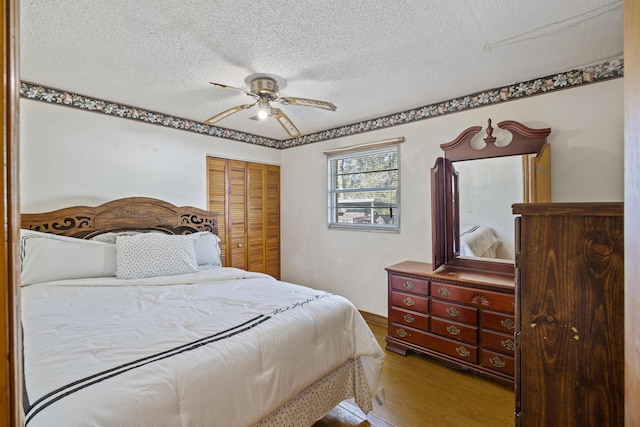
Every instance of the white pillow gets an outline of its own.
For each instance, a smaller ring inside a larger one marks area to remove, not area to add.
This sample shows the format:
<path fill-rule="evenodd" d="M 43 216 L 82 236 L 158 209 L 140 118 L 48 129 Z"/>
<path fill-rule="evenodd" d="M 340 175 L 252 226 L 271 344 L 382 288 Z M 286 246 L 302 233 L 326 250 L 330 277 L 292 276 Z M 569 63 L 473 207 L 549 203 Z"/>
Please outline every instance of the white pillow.
<path fill-rule="evenodd" d="M 116 246 L 111 244 L 26 230 L 21 230 L 21 286 L 56 280 L 115 276 L 116 270 Z"/>
<path fill-rule="evenodd" d="M 127 236 L 118 236 L 116 240 L 117 254 L 117 262 L 116 277 L 124 279 L 134 279 L 159 276 L 167 276 L 197 272 L 199 271 L 195 251 L 195 243 L 196 237 L 192 235 L 170 235 L 151 233 L 145 233 Z"/>
<path fill-rule="evenodd" d="M 220 266 L 221 264 L 219 242 L 220 240 L 218 236 L 210 232 L 200 232 L 192 234 L 198 238 L 195 241 L 195 250 L 198 265 L 213 265 Z"/>

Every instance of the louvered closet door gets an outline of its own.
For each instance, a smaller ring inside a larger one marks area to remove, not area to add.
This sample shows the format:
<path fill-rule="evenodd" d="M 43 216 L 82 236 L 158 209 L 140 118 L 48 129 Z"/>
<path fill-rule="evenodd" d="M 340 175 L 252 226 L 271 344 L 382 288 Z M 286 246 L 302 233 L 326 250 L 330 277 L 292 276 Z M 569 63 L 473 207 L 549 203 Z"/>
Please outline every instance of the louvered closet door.
<path fill-rule="evenodd" d="M 249 271 L 265 272 L 265 241 L 264 236 L 265 232 L 264 221 L 264 199 L 263 195 L 264 191 L 264 165 L 253 163 L 247 163 L 247 210 L 248 226 L 247 230 L 248 258 Z"/>
<path fill-rule="evenodd" d="M 265 209 L 265 222 L 264 226 L 266 230 L 265 238 L 266 258 L 265 273 L 279 279 L 280 277 L 280 166 L 265 165 L 265 180 L 266 184 Z"/>
<path fill-rule="evenodd" d="M 263 272 L 280 279 L 280 170 L 278 166 L 209 157 L 207 161 L 208 169 L 208 189 L 209 209 L 220 212 L 219 221 L 219 233 L 223 265 L 259 272 Z"/>
<path fill-rule="evenodd" d="M 229 191 L 227 195 L 227 201 L 229 217 L 227 222 L 229 241 L 227 245 L 227 249 L 230 256 L 227 266 L 248 270 L 246 240 L 247 221 L 246 208 L 246 163 L 241 161 L 229 160 L 228 169 Z"/>
<path fill-rule="evenodd" d="M 218 158 L 208 157 L 207 162 L 208 190 L 208 210 L 218 212 L 218 235 L 221 240 L 219 244 L 220 248 L 222 265 L 227 266 L 226 248 L 227 238 L 227 211 L 226 206 L 227 184 L 227 160 Z"/>

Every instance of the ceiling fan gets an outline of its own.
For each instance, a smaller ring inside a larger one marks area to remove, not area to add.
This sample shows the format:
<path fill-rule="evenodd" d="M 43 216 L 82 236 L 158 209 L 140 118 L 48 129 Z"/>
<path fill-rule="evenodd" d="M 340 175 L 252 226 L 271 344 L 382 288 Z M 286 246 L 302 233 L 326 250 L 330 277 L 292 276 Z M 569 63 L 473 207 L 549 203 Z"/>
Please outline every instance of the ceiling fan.
<path fill-rule="evenodd" d="M 265 75 L 257 75 L 248 77 L 250 90 L 243 89 L 218 83 L 210 82 L 212 84 L 224 88 L 234 89 L 242 92 L 250 96 L 256 100 L 254 103 L 237 106 L 224 111 L 205 120 L 204 123 L 211 124 L 215 123 L 237 112 L 248 109 L 256 105 L 259 107 L 258 115 L 258 119 L 263 120 L 270 116 L 275 118 L 291 137 L 299 137 L 301 133 L 289 118 L 282 110 L 271 106 L 270 102 L 275 102 L 284 105 L 293 105 L 313 107 L 334 111 L 336 110 L 336 106 L 329 102 L 305 98 L 287 97 L 280 97 L 278 92 L 279 88 L 276 79 Z"/>

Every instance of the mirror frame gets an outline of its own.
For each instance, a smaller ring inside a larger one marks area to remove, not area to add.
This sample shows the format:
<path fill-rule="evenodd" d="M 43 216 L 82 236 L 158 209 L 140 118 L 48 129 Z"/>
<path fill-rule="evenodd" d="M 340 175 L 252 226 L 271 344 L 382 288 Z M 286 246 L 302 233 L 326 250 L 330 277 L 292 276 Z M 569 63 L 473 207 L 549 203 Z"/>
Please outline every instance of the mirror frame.
<path fill-rule="evenodd" d="M 458 176 L 451 162 L 518 155 L 536 154 L 536 161 L 550 152 L 546 137 L 552 132 L 550 128 L 533 129 L 513 120 L 501 121 L 497 126 L 511 133 L 512 139 L 508 145 L 502 146 L 495 145 L 497 138 L 493 136 L 493 128 L 489 118 L 484 140 L 485 146 L 480 149 L 472 147 L 471 140 L 482 130 L 481 126 L 469 127 L 452 141 L 439 145 L 444 152 L 444 157 L 439 157 L 431 171 L 432 245 L 432 267 L 434 271 L 442 265 L 465 269 L 511 275 L 515 274 L 514 263 L 502 262 L 464 257 L 460 257 L 456 250 L 459 246 L 459 199 Z M 547 176 L 542 180 L 537 180 L 537 167 L 531 167 L 528 171 L 536 189 L 541 190 L 543 186 L 549 187 L 544 191 L 550 200 L 550 183 L 548 165 L 547 166 Z M 540 202 L 549 200 L 535 200 Z"/>

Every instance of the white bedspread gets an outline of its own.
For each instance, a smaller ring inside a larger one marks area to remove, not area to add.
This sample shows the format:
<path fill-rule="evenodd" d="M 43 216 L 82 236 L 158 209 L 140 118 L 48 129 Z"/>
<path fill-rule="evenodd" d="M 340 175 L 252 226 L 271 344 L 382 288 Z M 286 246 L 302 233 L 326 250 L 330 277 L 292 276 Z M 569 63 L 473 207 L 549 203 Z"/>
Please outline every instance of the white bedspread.
<path fill-rule="evenodd" d="M 370 330 L 353 305 L 342 297 L 305 287 L 277 281 L 269 276 L 231 268 L 217 268 L 199 273 L 169 277 L 126 281 L 109 278 L 59 281 L 22 287 L 22 312 L 24 336 L 24 373 L 28 405 L 25 418 L 28 427 L 121 426 L 252 426 L 325 374 L 351 358 L 360 357 L 371 393 L 375 392 L 384 355 Z"/>

